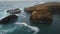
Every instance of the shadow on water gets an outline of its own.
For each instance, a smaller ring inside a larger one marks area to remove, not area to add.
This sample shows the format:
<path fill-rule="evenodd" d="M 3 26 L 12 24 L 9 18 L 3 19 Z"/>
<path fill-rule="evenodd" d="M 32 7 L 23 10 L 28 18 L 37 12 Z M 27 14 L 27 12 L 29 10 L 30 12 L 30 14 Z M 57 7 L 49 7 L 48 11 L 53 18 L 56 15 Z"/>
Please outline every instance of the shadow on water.
<path fill-rule="evenodd" d="M 52 10 L 50 11 L 52 11 L 54 15 L 60 15 L 60 6 L 52 6 L 48 8 Z"/>

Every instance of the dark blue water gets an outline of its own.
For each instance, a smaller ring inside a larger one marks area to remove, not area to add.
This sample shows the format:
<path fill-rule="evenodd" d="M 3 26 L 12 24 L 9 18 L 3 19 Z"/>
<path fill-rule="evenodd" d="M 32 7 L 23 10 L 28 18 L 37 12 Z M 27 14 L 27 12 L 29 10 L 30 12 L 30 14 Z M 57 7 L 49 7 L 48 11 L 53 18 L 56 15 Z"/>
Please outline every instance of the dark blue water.
<path fill-rule="evenodd" d="M 58 15 L 54 15 L 53 17 L 53 21 L 50 25 L 48 24 L 38 24 L 40 25 L 36 24 L 32 24 L 29 20 L 29 16 L 31 15 L 26 13 L 22 10 L 26 7 L 27 7 L 35 5 L 37 3 L 38 5 L 38 2 L 37 1 L 31 2 L 33 1 L 25 1 L 21 2 L 0 2 L 0 19 L 1 19 L 9 15 L 9 14 L 5 12 L 9 9 L 15 8 L 19 8 L 23 11 L 19 14 L 17 15 L 19 16 L 17 20 L 17 21 L 13 23 L 14 22 L 10 23 L 12 24 L 0 25 L 0 34 L 60 34 L 60 16 Z"/>

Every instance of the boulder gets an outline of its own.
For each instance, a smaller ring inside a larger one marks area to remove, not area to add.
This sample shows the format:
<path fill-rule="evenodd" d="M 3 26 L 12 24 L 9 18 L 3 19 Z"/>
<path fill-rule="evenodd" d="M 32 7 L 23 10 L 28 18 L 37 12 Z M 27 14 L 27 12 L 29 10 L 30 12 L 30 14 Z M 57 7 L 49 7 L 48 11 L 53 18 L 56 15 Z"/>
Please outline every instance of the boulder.
<path fill-rule="evenodd" d="M 18 8 L 14 9 L 12 9 L 7 11 L 7 13 L 13 14 L 17 14 L 21 12 L 22 11 Z"/>
<path fill-rule="evenodd" d="M 10 15 L 6 17 L 1 20 L 0 19 L 0 24 L 6 24 L 12 21 L 14 21 L 19 17 L 15 15 Z"/>

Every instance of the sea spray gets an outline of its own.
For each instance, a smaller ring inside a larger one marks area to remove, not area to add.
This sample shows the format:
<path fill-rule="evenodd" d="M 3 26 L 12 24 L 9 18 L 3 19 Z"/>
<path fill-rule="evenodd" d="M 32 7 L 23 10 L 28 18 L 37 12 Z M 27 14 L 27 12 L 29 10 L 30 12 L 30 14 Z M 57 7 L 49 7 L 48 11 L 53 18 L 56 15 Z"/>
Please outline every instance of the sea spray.
<path fill-rule="evenodd" d="M 29 28 L 35 32 L 32 34 L 36 34 L 41 30 L 37 27 L 33 26 L 26 24 L 28 23 L 23 22 L 21 23 L 17 22 L 14 24 L 23 25 Z"/>

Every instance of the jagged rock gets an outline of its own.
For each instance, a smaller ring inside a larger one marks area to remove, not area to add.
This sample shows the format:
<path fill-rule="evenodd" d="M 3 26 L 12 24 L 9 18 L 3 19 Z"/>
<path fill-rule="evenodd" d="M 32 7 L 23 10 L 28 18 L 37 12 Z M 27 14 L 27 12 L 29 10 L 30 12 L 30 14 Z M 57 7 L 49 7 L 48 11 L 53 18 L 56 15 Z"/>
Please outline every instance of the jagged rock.
<path fill-rule="evenodd" d="M 17 19 L 19 17 L 15 15 L 10 15 L 6 17 L 1 20 L 0 19 L 0 24 L 6 24 L 10 22 L 11 21 L 13 21 Z"/>
<path fill-rule="evenodd" d="M 14 9 L 12 9 L 7 11 L 7 13 L 13 14 L 17 14 L 21 12 L 22 11 L 18 8 Z"/>

